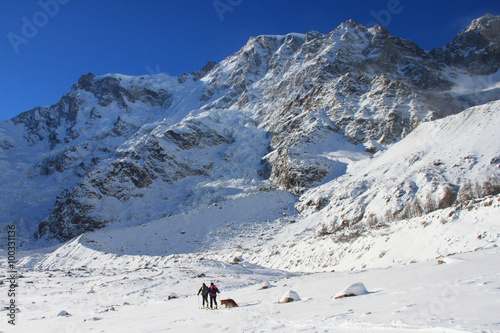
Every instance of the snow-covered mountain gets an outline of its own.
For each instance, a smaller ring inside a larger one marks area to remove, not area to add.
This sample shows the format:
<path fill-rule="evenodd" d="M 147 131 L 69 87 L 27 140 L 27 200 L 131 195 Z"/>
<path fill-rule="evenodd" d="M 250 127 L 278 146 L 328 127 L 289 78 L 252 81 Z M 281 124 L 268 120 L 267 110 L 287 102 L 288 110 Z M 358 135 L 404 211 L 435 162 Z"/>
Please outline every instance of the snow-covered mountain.
<path fill-rule="evenodd" d="M 476 20 L 444 47 L 425 52 L 412 42 L 393 36 L 381 26 L 368 28 L 349 20 L 328 34 L 315 33 L 252 37 L 242 49 L 219 63 L 209 62 L 198 72 L 172 77 L 163 74 L 135 77 L 113 74 L 103 75 L 85 74 L 56 104 L 27 111 L 10 120 L 0 122 L 0 229 L 16 224 L 16 261 L 6 247 L 0 247 L 0 266 L 13 265 L 18 272 L 1 283 L 16 289 L 15 308 L 3 307 L 6 315 L 21 313 L 15 332 L 94 331 L 198 331 L 202 330 L 259 332 L 274 331 L 494 332 L 500 329 L 498 321 L 500 218 L 500 104 L 499 17 L 489 14 Z M 218 311 L 195 310 L 201 305 L 195 294 L 202 282 L 216 282 L 224 297 L 234 298 L 241 307 Z M 356 282 L 364 295 L 339 299 L 333 297 Z M 301 295 L 291 304 L 277 304 L 282 295 Z M 0 302 L 12 304 L 6 292 Z"/>
<path fill-rule="evenodd" d="M 341 238 L 349 231 L 361 236 L 366 230 L 462 204 L 468 200 L 497 194 L 499 147 L 488 143 L 496 140 L 495 127 L 500 93 L 498 67 L 498 17 L 490 14 L 476 20 L 445 47 L 426 52 L 410 41 L 393 36 L 381 26 L 367 28 L 351 20 L 327 34 L 311 31 L 306 34 L 268 35 L 251 38 L 241 50 L 217 64 L 210 62 L 198 72 L 172 77 L 163 74 L 135 77 L 113 74 L 99 76 L 84 74 L 66 95 L 51 107 L 38 107 L 0 124 L 1 206 L 4 213 L 0 228 L 16 220 L 20 236 L 30 243 L 35 233 L 39 243 L 65 241 L 91 230 L 125 228 L 164 221 L 185 221 L 181 216 L 219 205 L 237 206 L 239 201 L 267 196 L 285 215 L 286 221 L 271 214 L 251 221 L 255 228 L 303 219 L 314 221 L 309 228 L 320 234 Z M 176 228 L 192 235 L 200 225 L 192 221 L 185 227 L 179 222 Z M 223 219 L 241 222 L 237 217 L 226 215 Z M 213 232 L 225 226 L 218 221 Z M 290 192 L 285 200 L 281 191 Z"/>

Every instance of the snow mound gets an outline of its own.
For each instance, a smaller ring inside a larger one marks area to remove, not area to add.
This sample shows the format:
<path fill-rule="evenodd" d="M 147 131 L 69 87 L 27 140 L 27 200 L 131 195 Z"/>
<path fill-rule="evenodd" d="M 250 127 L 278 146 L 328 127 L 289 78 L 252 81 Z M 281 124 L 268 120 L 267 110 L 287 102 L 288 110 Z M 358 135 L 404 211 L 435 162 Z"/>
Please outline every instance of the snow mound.
<path fill-rule="evenodd" d="M 293 291 L 294 290 L 290 290 L 286 292 L 285 292 L 278 302 L 279 303 L 287 303 L 295 301 L 299 301 L 301 300 L 297 292 Z"/>
<path fill-rule="evenodd" d="M 58 314 L 58 316 L 61 316 L 68 317 L 72 315 L 70 314 L 66 311 L 65 310 L 61 310 Z"/>
<path fill-rule="evenodd" d="M 272 285 L 267 281 L 266 281 L 261 285 L 262 286 L 258 289 L 261 290 L 267 289 L 272 287 Z"/>
<path fill-rule="evenodd" d="M 173 292 L 171 292 L 168 296 L 168 300 L 173 299 L 178 299 L 179 297 L 179 295 Z"/>
<path fill-rule="evenodd" d="M 349 286 L 334 296 L 335 299 L 354 296 L 364 295 L 369 293 L 363 283 L 359 282 Z"/>

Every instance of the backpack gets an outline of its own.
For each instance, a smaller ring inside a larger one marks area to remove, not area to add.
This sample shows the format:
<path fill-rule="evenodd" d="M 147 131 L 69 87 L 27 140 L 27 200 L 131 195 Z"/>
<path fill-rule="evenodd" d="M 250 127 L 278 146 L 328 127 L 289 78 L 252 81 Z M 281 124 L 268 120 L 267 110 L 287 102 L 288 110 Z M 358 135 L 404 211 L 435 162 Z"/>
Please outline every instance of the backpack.
<path fill-rule="evenodd" d="M 216 296 L 217 289 L 215 285 L 213 285 L 209 287 L 209 294 L 212 296 Z"/>

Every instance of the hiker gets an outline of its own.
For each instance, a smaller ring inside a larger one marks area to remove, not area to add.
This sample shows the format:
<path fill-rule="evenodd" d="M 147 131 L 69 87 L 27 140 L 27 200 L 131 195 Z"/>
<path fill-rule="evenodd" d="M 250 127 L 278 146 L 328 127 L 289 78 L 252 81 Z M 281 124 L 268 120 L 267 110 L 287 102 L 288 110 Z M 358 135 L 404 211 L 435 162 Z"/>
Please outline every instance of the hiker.
<path fill-rule="evenodd" d="M 218 307 L 216 299 L 217 295 L 217 293 L 221 293 L 220 292 L 213 282 L 212 282 L 210 287 L 209 287 L 207 291 L 207 295 L 210 295 L 210 308 L 213 309 L 213 303 L 215 303 L 215 310 Z"/>
<path fill-rule="evenodd" d="M 208 299 L 207 290 L 209 289 L 207 285 L 204 282 L 198 292 L 198 294 L 199 296 L 201 292 L 202 298 L 202 308 L 205 308 L 205 304 L 206 304 L 208 308 Z"/>

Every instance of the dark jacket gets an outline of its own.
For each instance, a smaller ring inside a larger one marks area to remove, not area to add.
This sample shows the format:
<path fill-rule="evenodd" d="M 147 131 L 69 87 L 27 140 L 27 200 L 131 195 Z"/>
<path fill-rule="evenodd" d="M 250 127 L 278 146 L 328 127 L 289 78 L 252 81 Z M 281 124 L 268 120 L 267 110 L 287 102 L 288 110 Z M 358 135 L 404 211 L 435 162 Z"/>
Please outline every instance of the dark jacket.
<path fill-rule="evenodd" d="M 203 286 L 199 289 L 198 294 L 198 295 L 203 294 L 201 295 L 206 295 L 207 293 L 207 289 L 208 291 L 209 287 L 205 285 L 201 285 Z"/>

